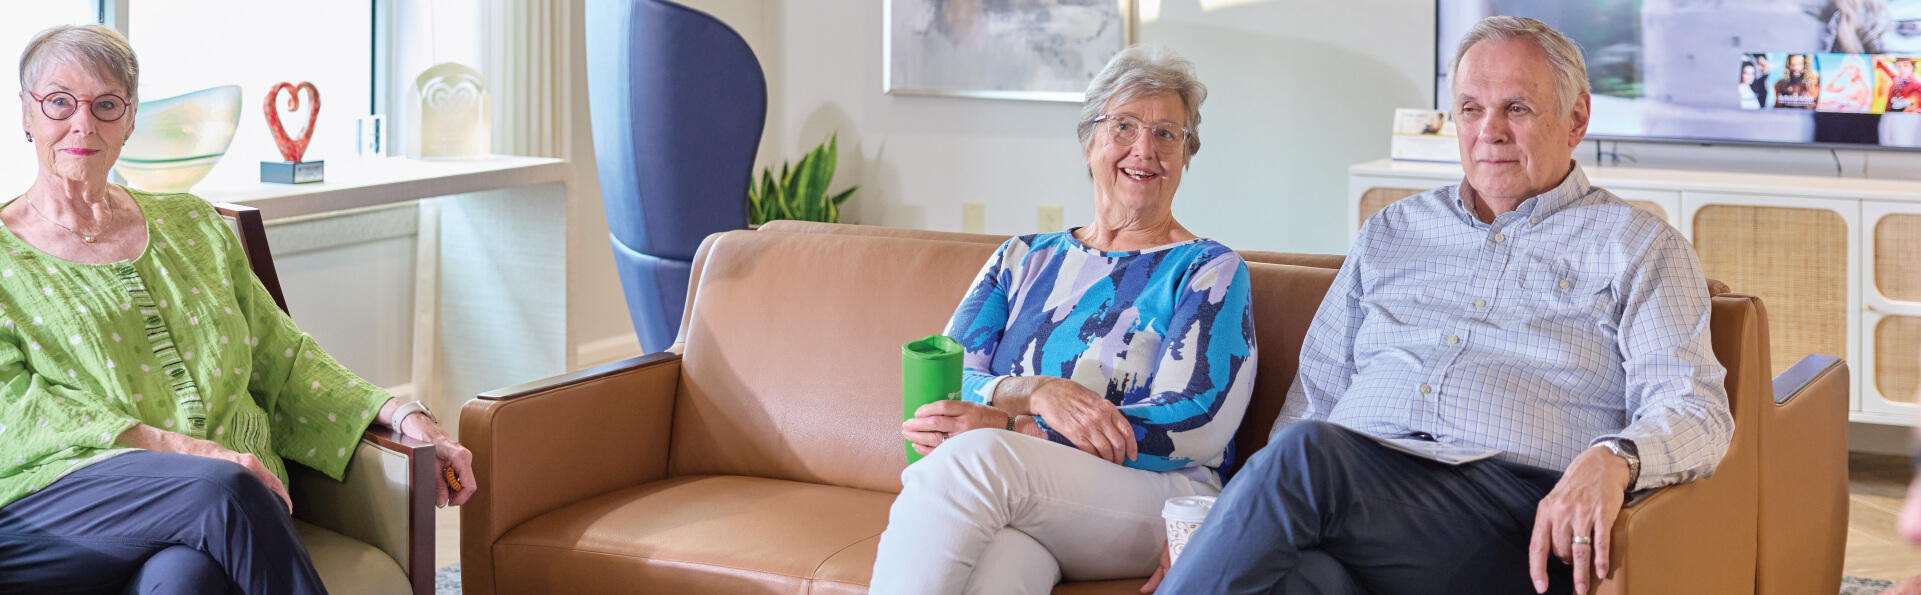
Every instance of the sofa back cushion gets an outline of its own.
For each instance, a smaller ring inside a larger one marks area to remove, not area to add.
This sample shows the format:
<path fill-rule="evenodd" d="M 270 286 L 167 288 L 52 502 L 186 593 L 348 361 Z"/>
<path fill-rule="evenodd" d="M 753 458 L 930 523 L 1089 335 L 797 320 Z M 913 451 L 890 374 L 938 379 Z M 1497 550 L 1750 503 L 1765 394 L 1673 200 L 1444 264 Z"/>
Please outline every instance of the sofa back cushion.
<path fill-rule="evenodd" d="M 723 234 L 710 243 L 684 333 L 683 376 L 675 405 L 669 466 L 670 475 L 714 474 L 765 477 L 897 493 L 905 461 L 900 434 L 900 346 L 907 341 L 941 332 L 974 276 L 997 247 L 991 244 L 842 235 L 736 231 Z"/>
<path fill-rule="evenodd" d="M 1338 269 L 1255 262 L 1247 262 L 1252 289 L 1256 337 L 1259 349 L 1254 392 L 1234 441 L 1236 469 L 1265 444 L 1297 371 L 1304 338 L 1321 302 L 1337 273 Z"/>

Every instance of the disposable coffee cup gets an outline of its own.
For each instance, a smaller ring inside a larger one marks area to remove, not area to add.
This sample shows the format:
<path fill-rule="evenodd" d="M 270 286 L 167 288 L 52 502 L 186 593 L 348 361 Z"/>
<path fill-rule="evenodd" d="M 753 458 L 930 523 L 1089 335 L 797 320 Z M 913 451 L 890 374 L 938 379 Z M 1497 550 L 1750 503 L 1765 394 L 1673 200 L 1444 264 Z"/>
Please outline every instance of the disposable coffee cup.
<path fill-rule="evenodd" d="M 1162 513 L 1166 524 L 1170 564 L 1177 561 L 1190 539 L 1199 529 L 1217 498 L 1205 496 L 1186 496 L 1167 499 Z"/>
<path fill-rule="evenodd" d="M 903 421 L 912 419 L 920 407 L 936 401 L 958 399 L 962 386 L 962 357 L 965 351 L 955 339 L 941 335 L 934 335 L 904 344 L 902 348 L 902 399 Z M 913 448 L 912 443 L 904 440 L 906 458 L 909 465 L 923 458 Z"/>

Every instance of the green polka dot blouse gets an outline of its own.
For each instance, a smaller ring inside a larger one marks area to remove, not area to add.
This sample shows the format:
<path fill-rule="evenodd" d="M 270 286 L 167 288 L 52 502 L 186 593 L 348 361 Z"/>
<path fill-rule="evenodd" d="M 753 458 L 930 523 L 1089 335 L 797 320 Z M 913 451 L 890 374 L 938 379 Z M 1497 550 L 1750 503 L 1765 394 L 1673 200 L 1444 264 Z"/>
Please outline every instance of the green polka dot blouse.
<path fill-rule="evenodd" d="M 233 231 L 205 200 L 186 194 L 154 194 L 128 189 L 146 217 L 149 244 L 135 260 L 108 264 L 81 264 L 53 258 L 0 228 L 0 393 L 0 508 L 39 490 L 78 468 L 128 450 L 115 439 L 136 423 L 210 440 L 232 450 L 255 455 L 285 483 L 285 458 L 340 479 L 360 436 L 390 395 L 343 368 L 282 312 L 252 271 Z"/>

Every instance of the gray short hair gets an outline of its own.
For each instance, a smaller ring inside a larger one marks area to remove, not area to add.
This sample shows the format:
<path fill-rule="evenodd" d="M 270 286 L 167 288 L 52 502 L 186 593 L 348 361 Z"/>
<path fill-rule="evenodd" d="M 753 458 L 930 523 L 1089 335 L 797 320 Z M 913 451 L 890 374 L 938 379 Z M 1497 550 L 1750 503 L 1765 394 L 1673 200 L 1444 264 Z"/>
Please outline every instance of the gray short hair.
<path fill-rule="evenodd" d="M 119 83 L 126 89 L 127 96 L 123 98 L 130 104 L 138 104 L 138 61 L 127 39 L 117 31 L 103 25 L 96 24 L 83 26 L 67 25 L 55 26 L 42 31 L 29 42 L 20 57 L 19 70 L 21 89 L 31 89 L 45 67 L 54 63 L 63 62 L 91 69 L 103 79 Z"/>
<path fill-rule="evenodd" d="M 1507 16 L 1492 16 L 1478 21 L 1463 38 L 1457 47 L 1448 69 L 1450 96 L 1455 93 L 1461 60 L 1470 47 L 1480 42 L 1522 39 L 1533 43 L 1543 51 L 1555 76 L 1556 99 L 1561 117 L 1570 114 L 1579 96 L 1591 92 L 1583 57 L 1577 45 L 1562 34 L 1539 20 Z"/>
<path fill-rule="evenodd" d="M 1096 125 L 1096 121 L 1111 102 L 1124 103 L 1152 95 L 1171 94 L 1180 98 L 1185 110 L 1186 126 L 1189 131 L 1184 162 L 1190 161 L 1200 148 L 1199 129 L 1201 118 L 1199 110 L 1207 95 L 1207 88 L 1196 76 L 1193 63 L 1164 47 L 1137 45 L 1125 49 L 1113 57 L 1087 88 L 1077 129 L 1078 137 L 1084 151 L 1091 146 Z"/>

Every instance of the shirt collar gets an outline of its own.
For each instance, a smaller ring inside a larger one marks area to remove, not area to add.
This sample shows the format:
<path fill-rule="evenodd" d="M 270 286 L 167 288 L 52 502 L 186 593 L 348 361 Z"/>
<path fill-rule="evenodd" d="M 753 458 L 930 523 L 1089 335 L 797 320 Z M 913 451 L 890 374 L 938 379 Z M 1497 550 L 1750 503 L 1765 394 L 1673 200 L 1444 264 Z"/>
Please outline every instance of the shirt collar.
<path fill-rule="evenodd" d="M 1584 171 L 1577 162 L 1570 161 L 1569 172 L 1560 184 L 1544 193 L 1523 201 L 1513 212 L 1520 216 L 1535 219 L 1545 218 L 1573 204 L 1579 199 L 1589 193 L 1591 187 Z M 1472 223 L 1477 225 L 1481 223 L 1472 206 L 1468 201 L 1473 190 L 1464 179 L 1455 192 L 1454 208 Z"/>

